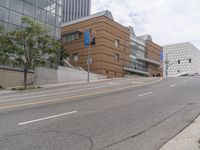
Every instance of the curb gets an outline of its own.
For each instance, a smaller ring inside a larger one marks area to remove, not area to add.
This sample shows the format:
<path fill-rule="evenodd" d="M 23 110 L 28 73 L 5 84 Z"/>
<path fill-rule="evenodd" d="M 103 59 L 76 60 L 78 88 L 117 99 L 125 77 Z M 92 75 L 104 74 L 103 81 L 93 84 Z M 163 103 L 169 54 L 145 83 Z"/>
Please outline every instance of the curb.
<path fill-rule="evenodd" d="M 160 148 L 159 150 L 200 150 L 200 116 L 198 116 L 194 122 L 177 135 Z"/>

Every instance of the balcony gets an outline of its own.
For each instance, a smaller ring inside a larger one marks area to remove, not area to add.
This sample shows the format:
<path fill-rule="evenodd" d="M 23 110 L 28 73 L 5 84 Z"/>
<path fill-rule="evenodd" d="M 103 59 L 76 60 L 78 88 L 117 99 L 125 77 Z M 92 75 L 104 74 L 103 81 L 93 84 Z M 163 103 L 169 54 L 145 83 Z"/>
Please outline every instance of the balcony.
<path fill-rule="evenodd" d="M 158 66 L 161 66 L 162 64 L 160 62 L 146 58 L 137 57 L 137 60 L 150 63 L 151 64 Z"/>
<path fill-rule="evenodd" d="M 124 69 L 126 71 L 139 74 L 144 75 L 150 75 L 150 74 L 146 68 L 137 68 L 133 66 L 125 66 Z"/>

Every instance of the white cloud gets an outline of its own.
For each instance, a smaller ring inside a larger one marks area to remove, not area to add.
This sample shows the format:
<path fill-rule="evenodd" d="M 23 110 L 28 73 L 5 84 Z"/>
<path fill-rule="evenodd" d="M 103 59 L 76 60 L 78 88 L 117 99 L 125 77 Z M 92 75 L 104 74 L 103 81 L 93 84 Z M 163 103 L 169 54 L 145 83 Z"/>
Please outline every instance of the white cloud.
<path fill-rule="evenodd" d="M 94 13 L 105 10 L 110 10 L 113 14 L 115 20 L 125 26 L 129 26 L 129 25 L 133 26 L 135 30 L 137 35 L 150 34 L 152 35 L 154 41 L 159 44 L 162 45 L 180 42 L 184 42 L 188 41 L 200 48 L 200 14 L 200 0 L 156 0 L 152 1 L 146 0 L 92 0 L 92 12 Z"/>

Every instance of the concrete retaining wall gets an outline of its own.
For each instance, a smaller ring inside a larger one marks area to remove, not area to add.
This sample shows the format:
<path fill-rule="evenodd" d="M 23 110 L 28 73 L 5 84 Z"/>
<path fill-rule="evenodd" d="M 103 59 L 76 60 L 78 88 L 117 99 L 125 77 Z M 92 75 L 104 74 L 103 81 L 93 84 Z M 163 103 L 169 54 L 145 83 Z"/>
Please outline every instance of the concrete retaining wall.
<path fill-rule="evenodd" d="M 8 87 L 18 86 L 22 86 L 24 82 L 24 75 L 23 71 L 17 69 L 1 68 L 0 69 L 0 85 L 5 88 Z M 27 78 L 28 84 L 33 84 L 34 80 L 34 74 L 35 73 L 32 72 L 28 73 L 28 80 Z"/>
<path fill-rule="evenodd" d="M 87 73 L 86 71 L 82 71 L 77 69 L 68 68 L 64 67 L 59 67 L 58 70 L 51 69 L 42 67 L 38 67 L 40 68 L 36 68 L 35 73 L 35 84 L 41 85 L 44 84 L 51 84 L 62 83 L 82 81 L 86 81 L 87 79 Z M 101 75 L 91 73 L 90 76 L 90 78 L 91 80 L 106 79 L 106 77 Z"/>

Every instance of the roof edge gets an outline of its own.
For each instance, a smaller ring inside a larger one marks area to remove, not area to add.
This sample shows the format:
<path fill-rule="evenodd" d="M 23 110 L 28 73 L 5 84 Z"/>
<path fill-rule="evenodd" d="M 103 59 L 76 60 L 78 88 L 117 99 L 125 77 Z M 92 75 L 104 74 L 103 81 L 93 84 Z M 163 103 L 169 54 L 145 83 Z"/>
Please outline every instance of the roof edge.
<path fill-rule="evenodd" d="M 85 17 L 75 20 L 65 23 L 64 23 L 60 26 L 63 27 L 71 25 L 85 21 L 98 17 L 104 16 L 114 21 L 113 15 L 112 14 L 109 10 L 105 10 L 105 11 L 100 12 L 90 15 L 86 17 Z"/>

